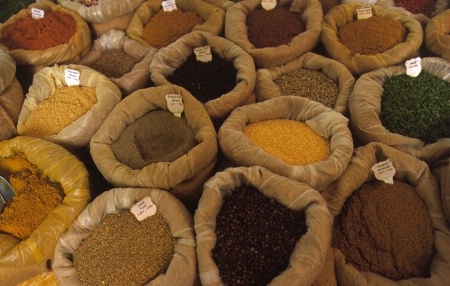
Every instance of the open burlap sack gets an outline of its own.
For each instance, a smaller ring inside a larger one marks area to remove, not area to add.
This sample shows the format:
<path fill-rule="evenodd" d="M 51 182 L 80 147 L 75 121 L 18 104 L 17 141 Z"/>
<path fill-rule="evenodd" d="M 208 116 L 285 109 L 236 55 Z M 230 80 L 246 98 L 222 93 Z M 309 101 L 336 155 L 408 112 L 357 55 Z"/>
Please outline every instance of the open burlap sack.
<path fill-rule="evenodd" d="M 0 141 L 0 157 L 7 157 L 19 154 L 24 154 L 29 162 L 37 166 L 51 181 L 61 184 L 65 195 L 62 201 L 33 232 L 27 239 L 21 240 L 7 234 L 0 234 L 0 285 L 9 285 L 13 281 L 25 280 L 45 270 L 47 261 L 53 259 L 56 244 L 61 234 L 65 232 L 70 225 L 87 204 L 90 199 L 88 173 L 83 163 L 61 146 L 45 140 L 23 136 L 18 136 L 9 140 Z"/>
<path fill-rule="evenodd" d="M 426 26 L 425 31 L 425 44 L 427 49 L 437 55 L 449 61 L 450 61 L 450 9 L 447 9 L 430 19 Z"/>
<path fill-rule="evenodd" d="M 184 12 L 193 12 L 203 19 L 204 23 L 203 24 L 194 26 L 193 31 L 203 31 L 210 32 L 216 35 L 220 35 L 223 31 L 225 14 L 224 10 L 217 6 L 202 0 L 177 0 L 176 3 L 177 8 Z M 134 13 L 126 30 L 127 36 L 136 40 L 145 45 L 149 46 L 151 45 L 142 38 L 144 27 L 149 23 L 152 18 L 162 7 L 162 0 L 147 0 L 138 7 Z"/>
<path fill-rule="evenodd" d="M 274 80 L 283 75 L 296 70 L 303 69 L 318 71 L 322 72 L 335 82 L 339 86 L 339 91 L 334 108 L 338 112 L 344 114 L 348 114 L 348 99 L 352 91 L 355 80 L 353 76 L 344 65 L 336 61 L 311 52 L 308 52 L 303 55 L 283 65 L 266 69 L 258 69 L 256 75 L 255 93 L 256 95 L 257 101 L 263 101 L 272 98 L 290 94 L 282 94 L 279 87 L 274 82 Z"/>
<path fill-rule="evenodd" d="M 52 10 L 70 15 L 76 21 L 76 32 L 67 43 L 58 45 L 45 50 L 29 50 L 19 49 L 9 50 L 0 40 L 0 49 L 7 51 L 16 62 L 17 65 L 33 66 L 37 66 L 41 65 L 46 66 L 51 66 L 55 64 L 68 64 L 78 60 L 85 54 L 88 52 L 91 47 L 92 42 L 90 30 L 85 20 L 76 13 L 59 5 L 57 5 L 49 1 L 43 1 L 41 2 L 37 2 L 22 10 L 10 18 L 2 25 L 0 25 L 0 33 L 4 27 L 5 27 L 24 17 L 31 15 L 31 9 L 35 8 L 46 11 Z"/>
<path fill-rule="evenodd" d="M 381 100 L 383 92 L 383 83 L 390 77 L 398 75 L 405 74 L 407 68 L 403 65 L 390 66 L 392 67 L 381 68 L 363 75 L 357 80 L 349 99 L 349 108 L 353 130 L 353 134 L 364 143 L 375 142 L 379 142 L 399 149 L 429 163 L 450 155 L 450 138 L 444 138 L 434 143 L 425 144 L 422 140 L 401 135 L 396 133 L 392 133 L 382 125 L 379 116 L 381 108 Z M 443 59 L 432 57 L 421 59 L 422 70 L 450 82 L 450 63 Z"/>
<path fill-rule="evenodd" d="M 290 61 L 311 50 L 318 44 L 323 22 L 323 15 L 321 3 L 317 0 L 282 0 L 276 3 L 278 7 L 288 7 L 291 11 L 300 13 L 302 22 L 305 28 L 305 31 L 294 37 L 288 45 L 281 45 L 277 47 L 256 48 L 248 39 L 248 31 L 246 22 L 248 14 L 261 6 L 261 0 L 250 0 L 248 1 L 241 1 L 230 7 L 226 10 L 225 23 L 225 37 L 240 46 L 253 57 L 255 64 L 257 68 L 267 68 L 281 65 Z"/>
<path fill-rule="evenodd" d="M 277 174 L 309 184 L 318 191 L 322 191 L 327 185 L 338 178 L 345 169 L 350 160 L 353 149 L 353 142 L 351 133 L 348 127 L 348 119 L 341 114 L 321 104 L 308 99 L 295 96 L 283 96 L 274 98 L 261 102 L 240 107 L 234 110 L 221 127 L 218 134 L 219 144 L 226 158 L 238 166 L 262 166 Z M 324 138 L 330 139 L 331 154 L 326 160 L 303 166 L 288 165 L 276 157 L 264 151 L 250 140 L 243 132 L 245 125 L 271 119 L 288 119 L 303 122 Z"/>
<path fill-rule="evenodd" d="M 360 75 L 379 68 L 390 66 L 403 62 L 411 57 L 417 55 L 423 41 L 423 30 L 421 24 L 416 20 L 400 12 L 385 8 L 377 5 L 373 5 L 373 15 L 392 18 L 402 23 L 406 30 L 407 34 L 405 41 L 382 53 L 371 55 L 354 54 L 344 45 L 340 41 L 337 35 L 339 28 L 348 23 L 356 20 L 357 11 L 357 7 L 361 5 L 357 3 L 349 3 L 339 5 L 334 7 L 325 15 L 320 39 L 325 49 L 328 56 L 344 64 L 353 75 Z"/>
<path fill-rule="evenodd" d="M 335 256 L 335 267 L 338 285 L 354 286 L 375 285 L 446 285 L 448 274 L 450 270 L 450 229 L 442 208 L 442 204 L 437 182 L 426 163 L 414 157 L 381 143 L 370 143 L 364 146 L 356 148 L 350 163 L 341 177 L 327 188 L 322 194 L 327 202 L 331 214 L 334 218 L 339 214 L 349 196 L 364 183 L 375 179 L 374 174 L 371 168 L 374 164 L 387 159 L 391 160 L 396 170 L 395 179 L 405 182 L 413 186 L 417 194 L 424 202 L 431 218 L 434 237 L 434 253 L 430 268 L 431 277 L 425 278 L 418 277 L 394 281 L 372 272 L 362 272 L 358 270 L 350 263 L 346 263 L 344 255 L 340 250 L 333 248 Z"/>
<path fill-rule="evenodd" d="M 126 54 L 138 60 L 138 62 L 131 71 L 119 78 L 110 78 L 112 82 L 118 86 L 125 97 L 136 90 L 147 87 L 149 83 L 150 72 L 149 69 L 150 64 L 157 49 L 142 45 L 142 44 L 126 36 L 124 31 L 116 30 L 114 29 L 107 32 L 94 41 L 92 48 L 81 60 L 74 64 L 90 66 L 91 68 L 102 56 L 103 53 L 108 50 L 115 49 L 123 50 Z"/>
<path fill-rule="evenodd" d="M 166 85 L 168 86 L 153 87 L 137 90 L 124 99 L 114 108 L 90 141 L 90 152 L 96 166 L 108 182 L 117 187 L 146 187 L 163 189 L 168 191 L 183 202 L 189 209 L 195 208 L 202 191 L 204 182 L 209 178 L 217 160 L 217 135 L 213 125 L 202 103 L 195 99 L 187 90 L 175 85 Z M 147 113 L 159 109 L 168 110 L 165 94 L 181 94 L 184 105 L 183 115 L 187 123 L 193 130 L 198 144 L 186 154 L 171 162 L 159 162 L 151 164 L 139 170 L 135 170 L 117 160 L 110 145 L 117 140 L 126 127 Z"/>
<path fill-rule="evenodd" d="M 72 256 L 75 251 L 85 238 L 89 236 L 95 227 L 99 225 L 104 217 L 110 214 L 128 210 L 137 202 L 146 197 L 150 197 L 157 208 L 157 211 L 162 215 L 169 227 L 172 235 L 176 240 L 173 257 L 166 272 L 161 274 L 147 284 L 148 286 L 155 285 L 193 285 L 197 274 L 195 242 L 192 216 L 187 210 L 178 200 L 168 193 L 162 190 L 145 188 L 115 188 L 101 194 L 82 211 L 69 228 L 61 237 L 56 246 L 53 268 L 54 273 L 59 281 L 61 286 L 68 285 L 72 286 L 81 285 L 81 283 L 76 272 Z M 120 285 L 120 281 L 116 281 Z"/>
<path fill-rule="evenodd" d="M 236 86 L 230 91 L 222 95 L 218 98 L 206 102 L 204 106 L 212 120 L 224 120 L 231 112 L 234 108 L 255 102 L 254 97 L 251 96 L 255 85 L 255 80 L 256 76 L 255 67 L 252 57 L 241 48 L 234 43 L 224 38 L 208 32 L 198 31 L 194 31 L 178 39 L 178 40 L 166 47 L 161 49 L 156 53 L 150 66 L 151 79 L 156 86 L 172 84 L 167 79 L 174 71 L 185 63 L 187 58 L 194 53 L 195 48 L 209 45 L 211 50 L 215 52 L 218 56 L 227 61 L 232 62 L 237 72 L 236 81 Z"/>
<path fill-rule="evenodd" d="M 443 208 L 449 222 L 450 224 L 450 156 L 441 160 L 437 161 L 430 165 L 431 170 L 433 174 L 437 180 L 440 187 L 441 196 L 443 204 Z"/>
<path fill-rule="evenodd" d="M 262 167 L 256 166 L 248 168 L 243 167 L 235 168 L 229 168 L 216 174 L 204 184 L 204 191 L 194 216 L 194 224 L 196 235 L 199 274 L 202 285 L 222 285 L 219 270 L 212 257 L 212 251 L 215 246 L 217 238 L 215 232 L 216 218 L 221 209 L 224 199 L 229 193 L 242 186 L 251 186 L 257 189 L 266 196 L 272 198 L 290 209 L 298 211 L 304 211 L 306 216 L 307 233 L 303 235 L 297 243 L 289 261 L 289 265 L 286 270 L 273 279 L 269 285 L 311 285 L 315 280 L 324 267 L 330 245 L 332 220 L 324 200 L 319 193 L 308 185 L 277 175 Z"/>

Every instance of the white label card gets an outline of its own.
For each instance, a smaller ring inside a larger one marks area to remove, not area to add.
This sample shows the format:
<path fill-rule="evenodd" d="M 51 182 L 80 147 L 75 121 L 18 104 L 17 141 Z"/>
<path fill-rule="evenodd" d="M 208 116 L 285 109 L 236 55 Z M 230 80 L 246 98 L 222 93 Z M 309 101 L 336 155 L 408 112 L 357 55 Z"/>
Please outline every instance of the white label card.
<path fill-rule="evenodd" d="M 176 1 L 174 0 L 164 0 L 166 1 L 162 1 L 162 3 L 163 11 L 168 12 L 170 12 L 174 10 L 177 10 Z"/>
<path fill-rule="evenodd" d="M 31 8 L 31 14 L 33 19 L 40 19 L 44 18 L 45 14 L 45 12 L 43 10 L 35 8 Z"/>
<path fill-rule="evenodd" d="M 181 115 L 184 110 L 184 105 L 182 100 L 182 96 L 179 94 L 166 94 L 165 97 L 169 111 L 173 113 L 176 116 L 181 118 Z"/>
<path fill-rule="evenodd" d="M 277 3 L 276 4 L 276 0 L 262 0 L 261 3 L 261 4 L 263 8 L 263 9 L 267 10 L 271 10 L 275 8 Z"/>
<path fill-rule="evenodd" d="M 358 20 L 367 19 L 372 17 L 372 5 L 362 5 L 357 7 L 357 18 Z"/>
<path fill-rule="evenodd" d="M 388 184 L 394 184 L 393 179 L 394 176 L 396 172 L 396 170 L 391 160 L 387 158 L 387 160 L 374 164 L 371 169 L 374 171 L 375 176 L 377 180 L 383 181 Z"/>
<path fill-rule="evenodd" d="M 416 77 L 420 74 L 421 70 L 421 58 L 419 57 L 416 58 L 408 60 L 405 62 L 406 70 L 406 74 L 412 77 Z"/>
<path fill-rule="evenodd" d="M 141 221 L 149 217 L 154 215 L 157 211 L 157 207 L 156 206 L 152 201 L 150 197 L 145 197 L 131 207 L 130 212 L 135 216 L 138 221 Z"/>
<path fill-rule="evenodd" d="M 195 48 L 194 51 L 197 61 L 206 62 L 210 62 L 212 59 L 212 55 L 209 44 L 208 46 L 207 44 L 206 46 L 200 47 Z"/>
<path fill-rule="evenodd" d="M 64 71 L 65 81 L 68 86 L 79 86 L 80 84 L 80 73 L 78 70 L 70 69 L 65 69 Z"/>

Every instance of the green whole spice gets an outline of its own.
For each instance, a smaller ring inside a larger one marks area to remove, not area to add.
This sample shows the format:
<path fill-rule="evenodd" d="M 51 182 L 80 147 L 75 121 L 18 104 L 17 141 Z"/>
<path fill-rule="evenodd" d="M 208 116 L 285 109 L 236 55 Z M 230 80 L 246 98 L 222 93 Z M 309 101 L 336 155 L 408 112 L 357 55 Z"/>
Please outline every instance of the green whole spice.
<path fill-rule="evenodd" d="M 422 71 L 417 77 L 412 77 L 405 74 L 391 77 L 386 80 L 383 85 L 384 89 L 381 100 L 381 110 L 379 116 L 382 125 L 391 132 L 414 138 L 420 139 L 426 143 L 434 143 L 440 138 L 446 138 L 450 137 L 450 83 L 426 72 Z"/>
<path fill-rule="evenodd" d="M 26 8 L 31 4 L 36 2 L 37 1 L 29 0 L 0 0 L 0 23 L 4 23 L 5 22 L 12 16 L 16 14 L 21 10 Z"/>

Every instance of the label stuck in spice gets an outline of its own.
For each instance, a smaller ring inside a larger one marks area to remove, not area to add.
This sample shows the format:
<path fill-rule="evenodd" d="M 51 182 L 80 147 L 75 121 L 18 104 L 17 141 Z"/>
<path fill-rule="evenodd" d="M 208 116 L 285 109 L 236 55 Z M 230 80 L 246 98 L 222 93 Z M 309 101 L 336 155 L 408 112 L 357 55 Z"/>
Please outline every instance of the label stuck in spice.
<path fill-rule="evenodd" d="M 31 8 L 31 14 L 33 19 L 40 19 L 44 18 L 45 14 L 45 12 L 43 10 L 35 8 Z"/>
<path fill-rule="evenodd" d="M 362 5 L 357 7 L 357 18 L 358 20 L 367 19 L 372 17 L 372 5 Z"/>
<path fill-rule="evenodd" d="M 64 71 L 65 81 L 68 86 L 79 86 L 80 84 L 80 72 L 76 70 L 72 69 L 65 69 Z"/>
<path fill-rule="evenodd" d="M 420 74 L 421 70 L 421 58 L 419 57 L 416 58 L 408 60 L 405 62 L 406 70 L 406 74 L 412 77 L 416 77 Z"/>
<path fill-rule="evenodd" d="M 182 96 L 179 94 L 166 94 L 165 97 L 169 111 L 173 113 L 176 116 L 181 118 L 181 115 L 184 110 L 184 105 L 182 100 Z"/>
<path fill-rule="evenodd" d="M 133 215 L 135 216 L 138 221 L 141 221 L 151 216 L 155 215 L 157 211 L 157 207 L 156 206 L 152 201 L 150 197 L 145 197 L 133 205 L 130 210 Z"/>
<path fill-rule="evenodd" d="M 276 0 L 262 0 L 261 3 L 261 4 L 263 8 L 263 9 L 267 10 L 271 10 L 275 8 L 277 3 L 276 4 Z"/>
<path fill-rule="evenodd" d="M 394 176 L 396 172 L 396 170 L 391 160 L 387 158 L 387 160 L 374 164 L 371 169 L 374 171 L 375 176 L 377 180 L 383 181 L 388 184 L 394 184 L 393 179 Z"/>
<path fill-rule="evenodd" d="M 162 7 L 164 12 L 170 12 L 174 10 L 177 10 L 177 8 L 175 0 L 164 0 L 166 1 L 162 1 Z"/>
<path fill-rule="evenodd" d="M 210 62 L 212 59 L 212 55 L 209 44 L 205 46 L 194 48 L 194 52 L 196 56 L 197 61 L 206 62 Z"/>

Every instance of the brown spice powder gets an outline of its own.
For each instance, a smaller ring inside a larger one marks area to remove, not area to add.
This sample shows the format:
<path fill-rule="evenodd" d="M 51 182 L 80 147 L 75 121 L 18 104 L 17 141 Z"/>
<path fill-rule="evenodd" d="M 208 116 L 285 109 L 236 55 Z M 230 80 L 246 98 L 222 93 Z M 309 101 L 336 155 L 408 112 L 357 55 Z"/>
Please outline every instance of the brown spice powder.
<path fill-rule="evenodd" d="M 124 50 L 120 49 L 108 49 L 102 53 L 101 58 L 92 65 L 92 68 L 110 78 L 120 78 L 132 70 L 135 65 L 140 61 L 127 54 Z"/>

